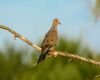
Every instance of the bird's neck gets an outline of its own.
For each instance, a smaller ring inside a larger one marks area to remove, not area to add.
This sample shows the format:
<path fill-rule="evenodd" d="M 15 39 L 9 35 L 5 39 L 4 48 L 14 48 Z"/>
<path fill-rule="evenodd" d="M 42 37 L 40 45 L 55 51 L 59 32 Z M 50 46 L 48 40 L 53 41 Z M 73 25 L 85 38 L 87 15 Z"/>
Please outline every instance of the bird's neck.
<path fill-rule="evenodd" d="M 57 30 L 57 26 L 53 25 L 52 25 L 51 29 L 53 29 Z"/>

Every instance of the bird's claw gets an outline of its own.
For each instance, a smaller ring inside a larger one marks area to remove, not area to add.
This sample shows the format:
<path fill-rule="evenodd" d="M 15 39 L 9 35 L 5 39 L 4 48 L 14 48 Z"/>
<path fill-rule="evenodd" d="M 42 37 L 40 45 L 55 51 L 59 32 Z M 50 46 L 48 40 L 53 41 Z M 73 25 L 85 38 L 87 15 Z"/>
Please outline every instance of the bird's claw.
<path fill-rule="evenodd" d="M 57 52 L 53 51 L 55 52 L 50 52 L 50 55 L 54 57 L 57 57 Z"/>

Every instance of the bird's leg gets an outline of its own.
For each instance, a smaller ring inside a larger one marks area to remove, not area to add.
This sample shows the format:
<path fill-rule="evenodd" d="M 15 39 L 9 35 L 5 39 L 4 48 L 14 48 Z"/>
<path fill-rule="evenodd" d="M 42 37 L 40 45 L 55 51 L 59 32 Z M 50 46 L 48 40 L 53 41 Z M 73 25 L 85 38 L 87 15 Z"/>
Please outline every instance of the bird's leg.
<path fill-rule="evenodd" d="M 48 53 L 51 58 L 51 56 L 56 57 L 57 56 L 57 52 L 55 51 L 54 47 L 53 47 L 49 49 Z"/>

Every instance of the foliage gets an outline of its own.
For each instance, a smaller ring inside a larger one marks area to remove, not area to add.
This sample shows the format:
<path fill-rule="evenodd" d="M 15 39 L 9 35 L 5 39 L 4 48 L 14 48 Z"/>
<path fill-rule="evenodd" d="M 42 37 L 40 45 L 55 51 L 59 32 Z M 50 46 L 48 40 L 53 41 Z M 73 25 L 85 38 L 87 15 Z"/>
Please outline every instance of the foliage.
<path fill-rule="evenodd" d="M 39 64 L 34 67 L 31 65 L 33 64 L 37 61 L 35 59 L 37 56 L 37 52 L 35 51 L 34 50 L 30 56 L 32 59 L 27 62 L 24 62 L 23 57 L 27 57 L 27 51 L 28 50 L 23 49 L 15 50 L 14 45 L 12 47 L 10 46 L 5 47 L 5 51 L 4 52 L 0 52 L 0 80 L 100 80 L 100 77 L 96 78 L 95 77 L 95 76 L 100 74 L 100 68 L 96 66 L 82 62 L 78 61 L 71 60 L 67 58 L 61 57 L 52 58 L 48 58 Z M 63 38 L 62 37 L 59 41 L 58 45 L 56 47 L 57 50 L 62 51 L 67 51 L 71 53 L 76 53 L 78 54 L 79 49 L 80 45 L 79 41 L 74 42 L 76 41 L 67 40 Z M 100 55 L 96 55 L 98 54 L 94 55 L 97 56 L 99 57 L 94 57 L 91 53 L 91 52 L 88 47 L 87 49 L 84 49 L 84 51 L 87 54 L 86 57 L 89 57 L 88 54 L 90 55 L 90 53 L 93 59 L 94 58 L 100 60 Z M 29 60 L 27 58 L 25 59 Z"/>

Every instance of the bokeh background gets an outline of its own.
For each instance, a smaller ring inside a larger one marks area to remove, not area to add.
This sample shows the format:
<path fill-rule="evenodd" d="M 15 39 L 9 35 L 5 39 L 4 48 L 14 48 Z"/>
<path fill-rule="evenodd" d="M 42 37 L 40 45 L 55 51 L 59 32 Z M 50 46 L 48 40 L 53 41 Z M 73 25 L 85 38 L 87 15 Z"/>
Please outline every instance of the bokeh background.
<path fill-rule="evenodd" d="M 43 1 L 37 0 L 9 0 L 11 1 L 5 0 L 0 0 L 0 24 L 8 26 L 12 29 L 23 35 L 33 42 L 34 43 L 40 46 L 42 42 L 43 38 L 45 34 L 51 26 L 52 20 L 57 17 L 60 20 L 61 24 L 58 28 L 59 34 L 59 40 L 56 46 L 56 50 L 66 52 L 66 51 L 71 53 L 72 54 L 76 53 L 82 56 L 100 61 L 100 0 L 41 0 Z M 0 29 L 0 80 L 100 80 L 100 77 L 95 77 L 100 74 L 100 68 L 96 66 L 79 61 L 75 61 L 68 58 L 57 57 L 55 58 L 49 58 L 44 61 L 36 66 L 35 67 L 31 66 L 36 63 L 40 54 L 40 53 L 25 43 L 18 39 L 14 40 L 12 36 L 14 36 L 8 32 L 4 30 Z"/>

